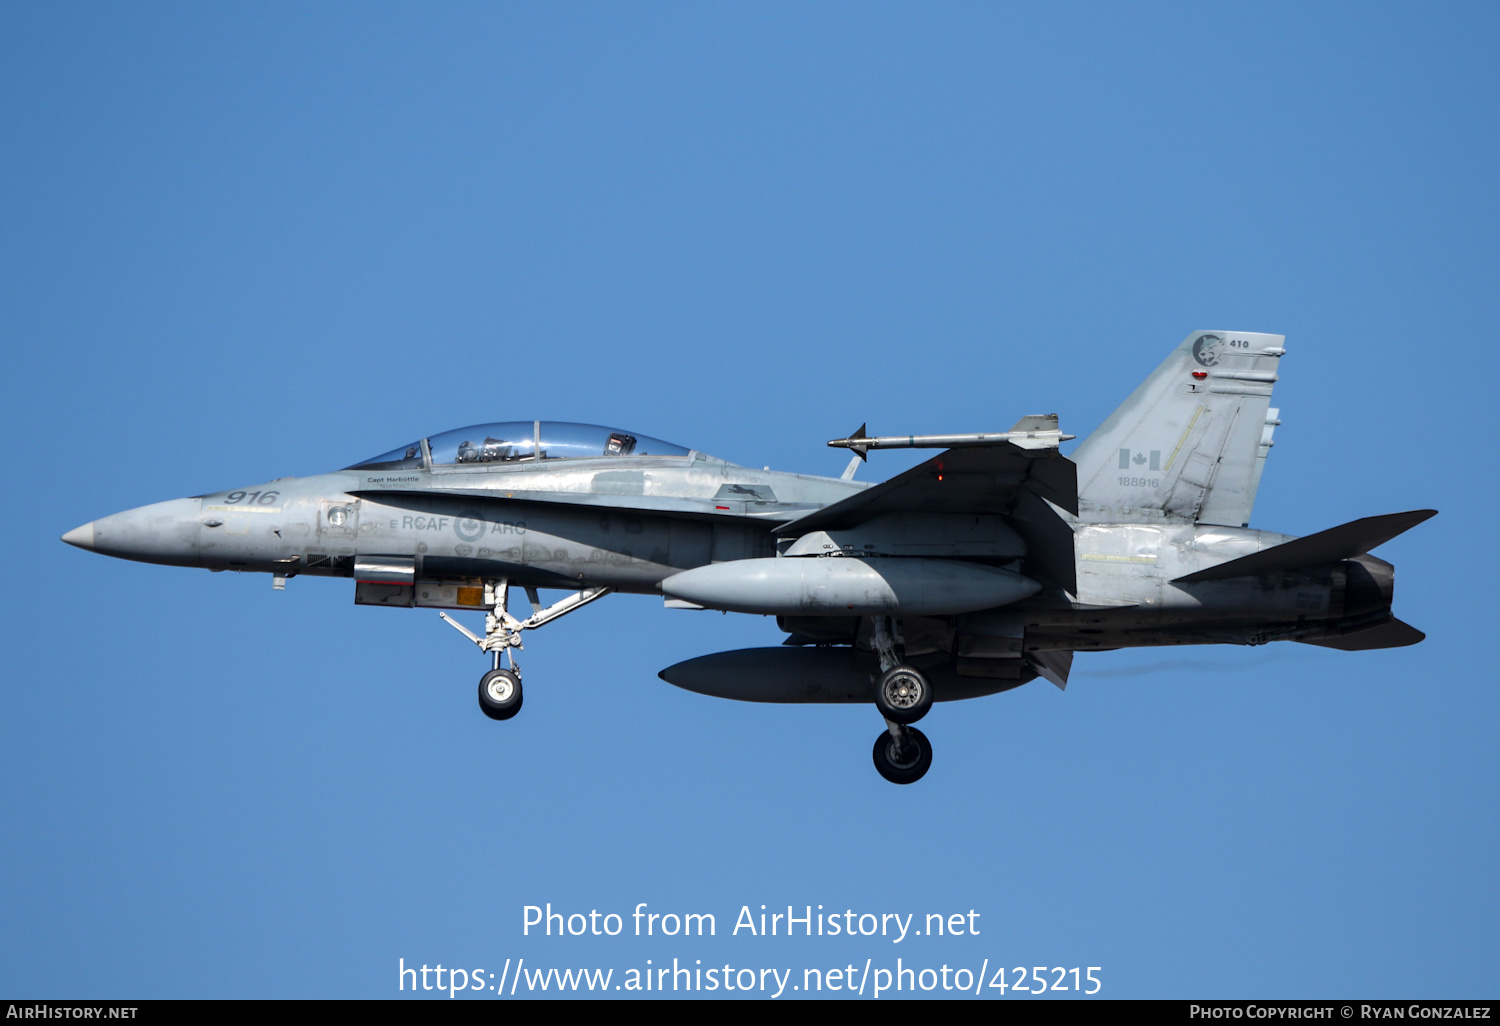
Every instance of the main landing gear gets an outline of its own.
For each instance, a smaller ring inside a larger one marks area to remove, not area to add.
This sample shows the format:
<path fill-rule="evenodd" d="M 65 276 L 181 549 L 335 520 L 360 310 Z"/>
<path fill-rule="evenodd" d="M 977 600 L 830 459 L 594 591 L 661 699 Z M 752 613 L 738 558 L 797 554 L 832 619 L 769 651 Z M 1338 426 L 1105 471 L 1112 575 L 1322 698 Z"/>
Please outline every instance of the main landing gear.
<path fill-rule="evenodd" d="M 479 681 L 478 700 L 481 711 L 492 720 L 509 720 L 521 710 L 523 696 L 520 668 L 514 657 L 514 650 L 523 649 L 521 631 L 537 628 L 609 593 L 611 589 L 602 587 L 580 590 L 544 609 L 534 588 L 527 588 L 526 593 L 533 610 L 532 615 L 522 622 L 508 612 L 509 581 L 502 579 L 484 582 L 484 602 L 488 608 L 485 637 L 480 638 L 445 613 L 439 615 L 481 649 L 491 655 L 492 667 Z"/>
<path fill-rule="evenodd" d="M 875 702 L 888 728 L 876 738 L 872 759 L 879 774 L 891 783 L 908 784 L 919 780 L 929 769 L 932 759 L 932 747 L 926 736 L 912 725 L 926 715 L 933 701 L 932 687 L 920 670 L 900 662 L 889 617 L 873 617 L 875 646 L 879 656 L 882 673 L 875 685 Z"/>
<path fill-rule="evenodd" d="M 876 738 L 873 751 L 873 760 L 878 773 L 888 781 L 898 784 L 908 784 L 919 780 L 930 767 L 932 759 L 932 748 L 926 736 L 914 727 L 900 727 L 904 736 L 900 741 L 891 733 L 883 732 Z"/>

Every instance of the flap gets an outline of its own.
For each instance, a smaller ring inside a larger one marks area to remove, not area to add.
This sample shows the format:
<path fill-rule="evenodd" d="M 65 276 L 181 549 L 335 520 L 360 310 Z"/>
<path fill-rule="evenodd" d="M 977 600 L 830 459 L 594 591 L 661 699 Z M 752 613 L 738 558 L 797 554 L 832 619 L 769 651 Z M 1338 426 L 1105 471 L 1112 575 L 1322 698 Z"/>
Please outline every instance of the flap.
<path fill-rule="evenodd" d="M 1052 683 L 1061 690 L 1065 690 L 1071 667 L 1074 653 L 1066 650 L 1043 650 L 1028 653 L 1027 658 L 1033 665 L 1040 676 Z"/>

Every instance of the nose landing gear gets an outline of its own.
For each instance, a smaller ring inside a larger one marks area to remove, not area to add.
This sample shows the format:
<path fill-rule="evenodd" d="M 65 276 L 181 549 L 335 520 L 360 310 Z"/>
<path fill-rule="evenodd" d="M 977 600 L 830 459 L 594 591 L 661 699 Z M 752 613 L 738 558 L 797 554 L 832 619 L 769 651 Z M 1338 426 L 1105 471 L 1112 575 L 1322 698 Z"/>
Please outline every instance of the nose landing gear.
<path fill-rule="evenodd" d="M 523 648 L 521 632 L 539 627 L 609 593 L 612 589 L 601 587 L 582 590 L 542 609 L 535 589 L 527 588 L 527 594 L 533 608 L 533 614 L 522 622 L 508 613 L 509 581 L 502 580 L 484 582 L 484 601 L 490 609 L 486 616 L 486 633 L 482 639 L 442 611 L 439 616 L 492 657 L 492 667 L 480 680 L 478 694 L 480 709 L 488 718 L 507 721 L 520 711 L 523 696 L 520 669 L 513 652 Z M 507 665 L 502 668 L 502 655 Z"/>

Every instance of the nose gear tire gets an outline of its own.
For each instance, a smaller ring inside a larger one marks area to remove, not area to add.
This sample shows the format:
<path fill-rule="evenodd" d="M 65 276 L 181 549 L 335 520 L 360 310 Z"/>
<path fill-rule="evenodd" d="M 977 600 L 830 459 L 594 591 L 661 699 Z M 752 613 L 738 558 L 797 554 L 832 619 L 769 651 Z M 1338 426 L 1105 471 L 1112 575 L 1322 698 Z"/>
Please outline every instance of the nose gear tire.
<path fill-rule="evenodd" d="M 904 731 L 907 743 L 899 747 L 889 732 L 882 732 L 875 742 L 873 753 L 873 760 L 877 770 L 886 780 L 896 784 L 909 784 L 918 780 L 929 770 L 932 760 L 932 748 L 926 737 L 917 728 L 907 727 Z"/>
<path fill-rule="evenodd" d="M 883 716 L 892 723 L 911 724 L 921 720 L 931 708 L 933 697 L 931 685 L 919 671 L 910 666 L 899 665 L 884 673 L 877 684 L 875 692 L 876 705 Z"/>
<path fill-rule="evenodd" d="M 496 720 L 509 720 L 521 710 L 523 696 L 520 679 L 513 671 L 505 669 L 493 669 L 482 676 L 478 690 L 478 700 L 481 709 L 487 717 Z"/>

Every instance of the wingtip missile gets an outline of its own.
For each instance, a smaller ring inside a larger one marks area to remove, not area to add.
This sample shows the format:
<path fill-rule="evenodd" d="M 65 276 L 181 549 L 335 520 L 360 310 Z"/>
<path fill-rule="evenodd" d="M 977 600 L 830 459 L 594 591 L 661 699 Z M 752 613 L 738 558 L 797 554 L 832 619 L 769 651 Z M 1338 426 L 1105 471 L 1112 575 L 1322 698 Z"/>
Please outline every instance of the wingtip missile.
<path fill-rule="evenodd" d="M 1025 449 L 1057 448 L 1063 441 L 1071 440 L 1076 436 L 1059 432 L 1057 414 L 1027 416 L 1020 419 L 1011 431 L 992 433 L 890 436 L 868 437 L 864 423 L 856 432 L 845 438 L 827 441 L 827 446 L 846 448 L 854 451 L 864 460 L 869 449 L 924 448 L 971 448 L 1010 444 Z"/>
<path fill-rule="evenodd" d="M 848 444 L 843 447 L 851 448 L 861 461 L 867 461 L 868 447 L 860 443 L 866 438 L 867 422 L 861 424 L 859 428 L 846 439 L 840 441 Z M 839 443 L 830 440 L 829 445 L 834 446 Z"/>

